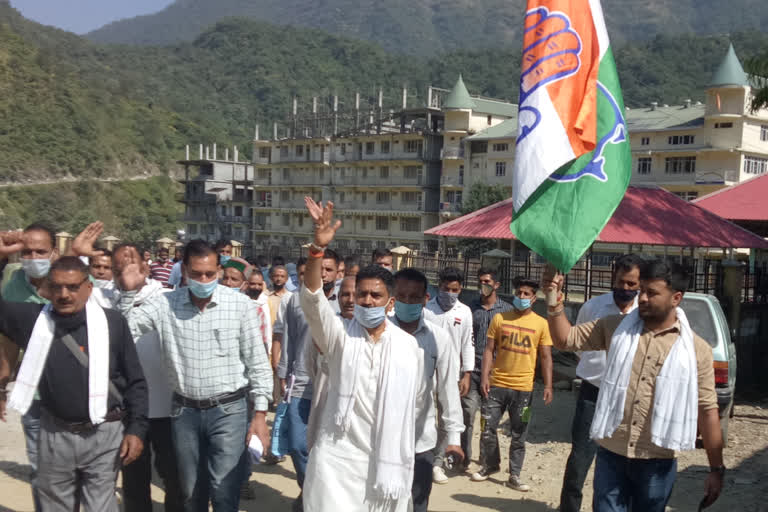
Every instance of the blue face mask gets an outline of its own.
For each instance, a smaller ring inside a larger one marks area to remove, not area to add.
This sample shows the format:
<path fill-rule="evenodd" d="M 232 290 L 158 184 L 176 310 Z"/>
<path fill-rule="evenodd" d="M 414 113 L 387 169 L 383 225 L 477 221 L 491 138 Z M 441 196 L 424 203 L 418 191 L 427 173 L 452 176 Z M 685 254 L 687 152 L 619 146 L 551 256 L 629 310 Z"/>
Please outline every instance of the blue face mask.
<path fill-rule="evenodd" d="M 421 303 L 413 304 L 409 304 L 398 301 L 396 301 L 394 307 L 396 316 L 400 321 L 408 323 L 416 321 L 421 317 L 423 306 Z"/>
<path fill-rule="evenodd" d="M 231 258 L 231 256 L 227 255 L 220 255 L 220 265 L 225 265 Z"/>
<path fill-rule="evenodd" d="M 531 299 L 523 299 L 517 296 L 514 296 L 513 301 L 513 306 L 516 310 L 521 311 L 528 310 L 531 306 Z"/>
<path fill-rule="evenodd" d="M 42 278 L 47 276 L 50 270 L 51 262 L 49 258 L 35 259 L 31 259 L 21 258 L 21 264 L 22 268 L 26 275 L 31 278 L 36 279 Z"/>
<path fill-rule="evenodd" d="M 385 321 L 386 315 L 386 311 L 384 306 L 378 307 L 371 307 L 367 308 L 355 304 L 354 309 L 354 318 L 364 327 L 370 329 L 378 327 L 381 323 Z"/>
<path fill-rule="evenodd" d="M 190 292 L 196 297 L 201 299 L 205 299 L 211 296 L 218 285 L 217 279 L 208 283 L 203 283 L 195 280 L 187 279 L 188 287 Z"/>

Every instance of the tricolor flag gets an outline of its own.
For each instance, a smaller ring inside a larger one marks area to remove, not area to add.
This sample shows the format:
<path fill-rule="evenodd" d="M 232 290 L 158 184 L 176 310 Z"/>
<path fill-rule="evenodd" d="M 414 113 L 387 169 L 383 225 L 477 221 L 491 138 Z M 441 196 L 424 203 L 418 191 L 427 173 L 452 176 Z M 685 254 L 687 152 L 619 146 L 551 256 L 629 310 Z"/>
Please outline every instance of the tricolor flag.
<path fill-rule="evenodd" d="M 569 271 L 594 241 L 619 204 L 629 183 L 631 171 L 631 154 L 624 114 L 624 107 L 619 81 L 599 0 L 529 0 L 526 14 L 522 60 L 518 129 L 513 189 L 514 216 L 510 228 L 518 239 L 564 272 Z"/>

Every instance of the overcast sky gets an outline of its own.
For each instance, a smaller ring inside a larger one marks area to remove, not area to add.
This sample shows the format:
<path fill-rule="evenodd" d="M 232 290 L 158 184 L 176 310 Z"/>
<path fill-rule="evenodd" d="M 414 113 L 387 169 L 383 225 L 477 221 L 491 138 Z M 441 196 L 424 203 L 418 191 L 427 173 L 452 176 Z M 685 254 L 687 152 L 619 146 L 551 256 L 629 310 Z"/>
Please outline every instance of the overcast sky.
<path fill-rule="evenodd" d="M 51 25 L 80 34 L 88 32 L 116 20 L 160 11 L 174 0 L 11 0 L 11 5 L 22 13 L 25 17 L 47 25 Z"/>

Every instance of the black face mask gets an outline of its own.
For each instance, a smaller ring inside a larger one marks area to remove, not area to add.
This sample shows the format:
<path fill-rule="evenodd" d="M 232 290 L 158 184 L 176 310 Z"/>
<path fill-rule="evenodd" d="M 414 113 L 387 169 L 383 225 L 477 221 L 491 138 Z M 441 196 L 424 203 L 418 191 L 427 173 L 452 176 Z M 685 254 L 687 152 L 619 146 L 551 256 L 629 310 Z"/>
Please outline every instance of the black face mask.
<path fill-rule="evenodd" d="M 615 302 L 621 304 L 626 304 L 633 301 L 638 294 L 638 290 L 626 290 L 622 288 L 613 288 L 613 297 Z"/>
<path fill-rule="evenodd" d="M 273 281 L 273 290 L 276 291 L 281 291 L 285 286 L 285 284 L 275 284 Z"/>
<path fill-rule="evenodd" d="M 262 292 L 262 290 L 257 290 L 249 289 L 245 292 L 250 298 L 254 300 L 258 299 L 258 298 Z"/>
<path fill-rule="evenodd" d="M 332 281 L 328 283 L 323 283 L 323 288 L 324 292 L 328 293 L 329 292 L 335 288 L 335 281 Z"/>

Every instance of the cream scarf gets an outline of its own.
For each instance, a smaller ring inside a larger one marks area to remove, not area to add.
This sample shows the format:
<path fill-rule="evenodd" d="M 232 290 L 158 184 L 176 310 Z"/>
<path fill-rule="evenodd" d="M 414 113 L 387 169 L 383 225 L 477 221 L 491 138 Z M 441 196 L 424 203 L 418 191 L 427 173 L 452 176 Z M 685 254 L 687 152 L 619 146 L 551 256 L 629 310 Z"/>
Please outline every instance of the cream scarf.
<path fill-rule="evenodd" d="M 697 364 L 692 331 L 686 316 L 681 308 L 677 308 L 676 313 L 680 328 L 680 334 L 665 360 L 654 386 L 653 413 L 651 420 L 651 439 L 656 446 L 672 450 L 691 450 L 695 448 L 698 413 L 698 383 Z M 627 392 L 638 341 L 644 325 L 637 309 L 624 318 L 614 333 L 608 353 L 605 374 L 602 381 L 590 433 L 593 439 L 610 438 L 623 419 Z"/>
<path fill-rule="evenodd" d="M 109 333 L 107 320 L 103 309 L 95 303 L 89 300 L 86 305 L 86 311 L 89 361 L 89 416 L 92 424 L 102 423 L 107 412 L 109 376 Z M 49 303 L 42 310 L 35 323 L 19 372 L 9 399 L 9 406 L 23 414 L 27 412 L 32 402 L 48 356 L 49 350 L 54 338 L 55 324 L 51 313 L 52 307 Z"/>

